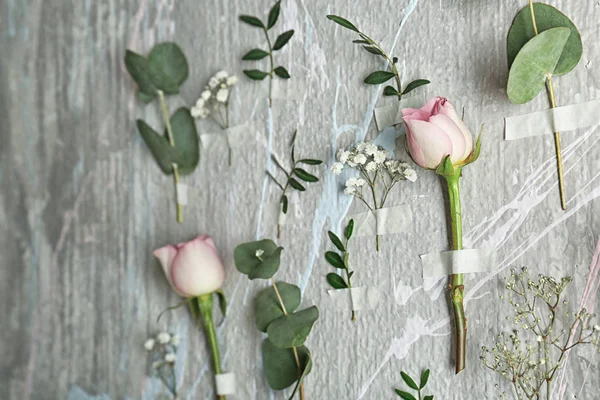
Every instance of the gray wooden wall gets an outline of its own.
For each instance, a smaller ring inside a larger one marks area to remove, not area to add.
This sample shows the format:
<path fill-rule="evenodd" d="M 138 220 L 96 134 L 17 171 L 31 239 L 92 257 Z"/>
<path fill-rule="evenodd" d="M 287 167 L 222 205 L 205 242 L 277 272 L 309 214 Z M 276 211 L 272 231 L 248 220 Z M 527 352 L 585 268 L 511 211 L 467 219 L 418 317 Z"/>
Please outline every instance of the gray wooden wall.
<path fill-rule="evenodd" d="M 600 260 L 600 151 L 598 127 L 563 134 L 569 210 L 560 211 L 551 136 L 504 142 L 502 118 L 548 107 L 544 95 L 524 106 L 513 106 L 506 98 L 505 38 L 511 21 L 525 0 L 283 0 L 279 29 L 296 29 L 296 35 L 279 57 L 293 77 L 295 101 L 276 100 L 270 112 L 261 86 L 242 77 L 233 95 L 232 115 L 235 125 L 250 121 L 253 127 L 234 154 L 234 166 L 228 169 L 223 146 L 204 151 L 197 171 L 184 180 L 192 187 L 183 225 L 175 222 L 171 179 L 162 175 L 136 131 L 134 120 L 141 117 L 159 127 L 158 108 L 139 104 L 122 60 L 127 47 L 143 54 L 159 41 L 174 40 L 182 46 L 192 67 L 180 97 L 169 98 L 170 108 L 194 102 L 209 77 L 221 68 L 242 75 L 241 55 L 263 41 L 260 32 L 237 22 L 239 13 L 266 15 L 272 2 L 263 0 L 51 0 L 1 0 L 0 5 L 0 117 L 1 125 L 0 159 L 0 399 L 153 399 L 165 391 L 158 380 L 150 378 L 143 343 L 147 336 L 167 328 L 183 336 L 177 370 L 181 393 L 185 399 L 210 399 L 214 390 L 205 340 L 182 308 L 155 324 L 158 312 L 178 302 L 151 253 L 154 248 L 203 234 L 212 234 L 227 266 L 228 277 L 224 288 L 230 300 L 230 315 L 218 330 L 226 369 L 238 374 L 238 399 L 286 399 L 285 393 L 270 392 L 262 375 L 259 334 L 253 324 L 252 298 L 266 283 L 250 282 L 233 268 L 232 251 L 238 243 L 274 235 L 275 227 L 268 211 L 278 192 L 263 174 L 269 150 L 289 161 L 286 145 L 293 131 L 298 128 L 298 154 L 331 161 L 336 149 L 355 140 L 377 137 L 372 108 L 390 103 L 377 88 L 364 86 L 362 79 L 382 63 L 350 43 L 354 36 L 324 18 L 329 13 L 343 14 L 400 58 L 405 80 L 428 77 L 433 83 L 415 95 L 422 100 L 442 94 L 464 109 L 472 130 L 485 122 L 485 136 L 481 160 L 466 169 L 462 183 L 466 245 L 499 248 L 499 270 L 467 278 L 469 332 L 468 371 L 455 378 L 450 357 L 451 337 L 444 279 L 423 283 L 418 255 L 448 249 L 440 180 L 420 169 L 418 182 L 398 186 L 388 205 L 409 204 L 415 216 L 410 232 L 382 237 L 382 251 L 377 255 L 370 237 L 355 241 L 352 250 L 357 282 L 379 286 L 388 300 L 373 312 L 361 313 L 356 323 L 330 307 L 324 275 L 329 271 L 321 256 L 328 248 L 326 229 L 338 229 L 345 215 L 363 209 L 340 193 L 339 184 L 327 170 L 319 170 L 322 181 L 294 200 L 295 210 L 280 242 L 285 248 L 280 278 L 297 284 L 304 290 L 304 304 L 318 304 L 322 314 L 307 343 L 315 357 L 315 368 L 306 382 L 307 399 L 393 399 L 392 387 L 401 385 L 400 369 L 415 374 L 428 366 L 432 371 L 430 389 L 441 399 L 497 398 L 510 387 L 484 368 L 478 358 L 481 345 L 492 345 L 496 332 L 510 327 L 503 318 L 512 310 L 499 297 L 508 268 L 527 266 L 536 274 L 571 275 L 576 279 L 569 293 L 571 307 L 599 308 Z M 582 61 L 572 73 L 555 81 L 559 104 L 565 105 L 600 98 L 598 73 L 600 5 L 595 1 L 551 0 L 553 4 L 572 18 L 583 34 L 585 49 Z M 570 353 L 566 372 L 553 388 L 554 399 L 597 399 L 600 373 L 598 352 L 582 350 Z M 203 134 L 217 131 L 209 122 L 198 122 Z M 399 145 L 397 155 L 408 158 Z"/>

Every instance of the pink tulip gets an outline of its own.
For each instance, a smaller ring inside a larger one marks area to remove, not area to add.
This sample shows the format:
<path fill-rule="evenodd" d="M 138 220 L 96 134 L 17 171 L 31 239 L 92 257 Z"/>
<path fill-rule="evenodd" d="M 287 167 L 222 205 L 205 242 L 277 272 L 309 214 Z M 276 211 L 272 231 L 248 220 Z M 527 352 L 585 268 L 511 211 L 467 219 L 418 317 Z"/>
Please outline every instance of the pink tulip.
<path fill-rule="evenodd" d="M 175 245 L 169 245 L 155 250 L 153 254 L 159 261 L 171 286 L 181 297 L 197 297 L 215 292 L 221 288 L 224 282 L 225 276 L 224 266 L 211 237 L 207 235 L 202 235 L 188 242 Z"/>
<path fill-rule="evenodd" d="M 436 169 L 446 156 L 450 155 L 454 165 L 459 164 L 468 158 L 473 151 L 474 146 L 472 134 L 448 100 L 442 97 L 437 97 L 432 99 L 420 109 L 407 108 L 402 110 L 403 120 L 405 122 L 408 147 L 411 156 L 416 163 L 422 167 L 430 169 Z"/>

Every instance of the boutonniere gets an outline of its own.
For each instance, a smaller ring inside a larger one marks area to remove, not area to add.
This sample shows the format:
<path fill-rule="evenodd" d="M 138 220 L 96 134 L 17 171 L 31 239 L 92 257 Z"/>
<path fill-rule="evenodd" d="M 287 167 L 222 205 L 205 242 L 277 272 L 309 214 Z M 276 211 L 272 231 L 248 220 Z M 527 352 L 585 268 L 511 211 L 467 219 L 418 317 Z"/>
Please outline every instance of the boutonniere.
<path fill-rule="evenodd" d="M 178 109 L 170 115 L 164 95 L 178 95 L 180 87 L 188 77 L 189 71 L 187 59 L 178 45 L 174 43 L 161 43 L 154 46 L 146 58 L 127 49 L 125 60 L 125 64 L 128 71 L 138 85 L 137 98 L 144 103 L 149 103 L 158 98 L 160 113 L 164 122 L 163 134 L 159 133 L 143 120 L 137 119 L 137 127 L 142 137 L 163 173 L 167 175 L 173 175 L 176 191 L 177 213 L 177 222 L 183 222 L 182 208 L 185 204 L 187 195 L 184 187 L 180 185 L 180 176 L 191 174 L 198 165 L 200 154 L 199 139 L 194 119 L 187 108 L 183 107 Z"/>

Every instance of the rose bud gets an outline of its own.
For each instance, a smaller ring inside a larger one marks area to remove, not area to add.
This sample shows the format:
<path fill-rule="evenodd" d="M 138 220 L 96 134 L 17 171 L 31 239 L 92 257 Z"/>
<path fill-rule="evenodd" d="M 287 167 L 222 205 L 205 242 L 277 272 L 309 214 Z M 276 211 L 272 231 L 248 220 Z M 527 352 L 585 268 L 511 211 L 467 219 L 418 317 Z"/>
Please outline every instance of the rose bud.
<path fill-rule="evenodd" d="M 472 134 L 466 125 L 458 115 L 454 108 L 446 98 L 436 97 L 420 109 L 407 108 L 402 110 L 403 119 L 405 123 L 408 149 L 411 157 L 419 166 L 430 169 L 436 169 L 446 156 L 450 155 L 450 159 L 454 165 L 459 165 L 469 157 L 475 148 Z"/>
<path fill-rule="evenodd" d="M 167 279 L 175 291 L 182 297 L 197 297 L 215 292 L 221 288 L 225 279 L 225 271 L 224 266 L 211 237 L 207 235 L 202 235 L 188 242 L 175 245 L 168 245 L 154 251 L 154 256 L 159 260 Z"/>

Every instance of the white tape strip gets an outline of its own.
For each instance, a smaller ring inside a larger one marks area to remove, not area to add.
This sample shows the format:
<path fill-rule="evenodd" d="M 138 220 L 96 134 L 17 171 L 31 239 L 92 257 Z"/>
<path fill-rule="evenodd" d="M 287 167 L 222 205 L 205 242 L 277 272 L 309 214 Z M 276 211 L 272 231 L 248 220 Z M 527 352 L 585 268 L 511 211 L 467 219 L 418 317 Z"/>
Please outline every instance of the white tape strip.
<path fill-rule="evenodd" d="M 567 131 L 588 127 L 596 125 L 600 125 L 600 99 L 574 105 L 565 106 L 519 116 L 505 118 L 505 140 L 512 140 L 541 135 Z"/>
<path fill-rule="evenodd" d="M 356 311 L 363 310 L 368 310 L 376 308 L 381 301 L 382 295 L 381 291 L 375 287 L 356 287 L 348 289 L 332 289 L 327 291 L 334 307 L 340 310 L 352 310 Z"/>
<path fill-rule="evenodd" d="M 399 233 L 408 231 L 411 229 L 413 222 L 412 210 L 410 206 L 406 204 L 393 207 L 380 209 L 373 212 L 370 211 L 349 216 L 346 220 L 354 219 L 356 228 L 354 236 L 358 237 Z"/>
<path fill-rule="evenodd" d="M 234 373 L 224 373 L 222 374 L 218 374 L 215 376 L 216 382 L 216 387 L 217 395 L 231 395 L 235 394 L 236 390 L 236 381 Z"/>
<path fill-rule="evenodd" d="M 272 98 L 282 100 L 286 100 L 299 101 L 303 99 L 303 96 L 306 90 L 303 84 L 303 80 L 297 77 L 295 79 L 291 79 L 283 80 L 285 79 L 274 78 L 272 84 Z"/>
<path fill-rule="evenodd" d="M 264 206 L 263 211 L 262 226 L 273 226 L 280 225 L 282 226 L 286 224 L 290 218 L 293 218 L 295 211 L 294 201 L 292 197 L 288 197 L 289 200 L 287 213 L 284 215 L 281 209 L 281 204 L 278 200 L 276 201 L 269 202 Z"/>
<path fill-rule="evenodd" d="M 439 253 L 431 253 L 420 256 L 423 267 L 423 277 L 426 278 L 462 273 L 488 272 L 497 267 L 497 253 L 496 249 L 466 249 L 455 251 L 447 251 Z"/>
<path fill-rule="evenodd" d="M 186 184 L 178 183 L 176 186 L 176 193 L 177 203 L 181 205 L 187 205 L 188 201 L 188 187 Z"/>
<path fill-rule="evenodd" d="M 411 97 L 413 98 L 403 99 L 399 102 L 387 106 L 379 107 L 374 109 L 374 116 L 378 131 L 381 131 L 388 127 L 402 123 L 402 115 L 401 110 L 404 108 L 419 108 L 423 106 L 422 101 L 417 97 Z"/>
<path fill-rule="evenodd" d="M 234 126 L 229 128 L 224 131 L 205 134 L 201 134 L 201 142 L 204 149 L 208 149 L 220 142 L 227 144 L 228 141 L 231 148 L 239 148 L 247 144 L 255 141 L 255 131 L 254 124 L 250 122 L 247 122 L 240 125 Z"/>

